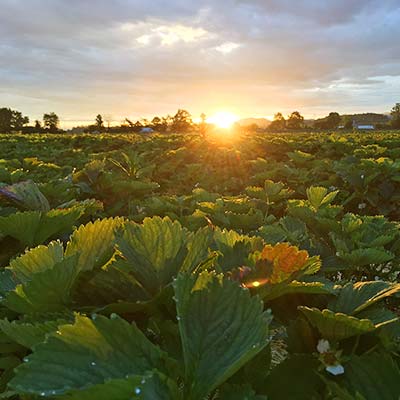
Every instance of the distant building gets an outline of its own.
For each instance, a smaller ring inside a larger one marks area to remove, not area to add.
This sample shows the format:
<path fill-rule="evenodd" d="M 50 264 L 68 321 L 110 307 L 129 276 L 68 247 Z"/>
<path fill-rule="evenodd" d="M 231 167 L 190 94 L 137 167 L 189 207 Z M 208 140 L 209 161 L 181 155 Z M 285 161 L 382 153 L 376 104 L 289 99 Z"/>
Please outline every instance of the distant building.
<path fill-rule="evenodd" d="M 375 128 L 375 126 L 371 124 L 354 124 L 353 127 L 358 130 L 374 130 Z"/>
<path fill-rule="evenodd" d="M 155 131 L 152 128 L 148 127 L 143 127 L 140 131 L 140 133 L 152 133 Z"/>

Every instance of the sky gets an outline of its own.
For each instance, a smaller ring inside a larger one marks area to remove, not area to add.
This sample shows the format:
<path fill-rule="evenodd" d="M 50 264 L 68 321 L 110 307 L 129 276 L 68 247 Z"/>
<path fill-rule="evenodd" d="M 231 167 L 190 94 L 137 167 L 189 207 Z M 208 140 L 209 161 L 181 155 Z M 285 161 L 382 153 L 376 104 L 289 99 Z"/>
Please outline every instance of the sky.
<path fill-rule="evenodd" d="M 195 118 L 203 112 L 209 115 L 219 111 L 230 111 L 241 117 L 268 117 L 279 111 L 286 114 L 298 109 L 307 119 L 323 116 L 332 111 L 342 113 L 365 112 L 388 112 L 395 103 L 400 101 L 400 0 L 392 0 L 114 0 L 0 0 L 0 105 L 19 110 L 32 119 L 40 119 L 44 112 L 57 112 L 64 127 L 90 123 L 100 113 L 115 121 L 175 113 L 178 108 L 186 108 Z"/>

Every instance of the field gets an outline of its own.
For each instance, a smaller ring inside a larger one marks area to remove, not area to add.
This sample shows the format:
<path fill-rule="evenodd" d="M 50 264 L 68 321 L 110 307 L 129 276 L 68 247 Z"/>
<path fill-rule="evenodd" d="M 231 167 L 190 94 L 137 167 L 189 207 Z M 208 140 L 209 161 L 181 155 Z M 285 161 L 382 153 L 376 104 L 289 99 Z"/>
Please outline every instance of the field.
<path fill-rule="evenodd" d="M 400 391 L 400 286 L 397 282 L 400 268 L 400 133 L 388 131 L 371 133 L 320 133 L 254 134 L 203 138 L 197 135 L 0 135 L 0 311 L 0 398 L 22 399 L 127 400 L 138 398 L 148 400 L 276 400 L 283 399 L 398 400 Z"/>

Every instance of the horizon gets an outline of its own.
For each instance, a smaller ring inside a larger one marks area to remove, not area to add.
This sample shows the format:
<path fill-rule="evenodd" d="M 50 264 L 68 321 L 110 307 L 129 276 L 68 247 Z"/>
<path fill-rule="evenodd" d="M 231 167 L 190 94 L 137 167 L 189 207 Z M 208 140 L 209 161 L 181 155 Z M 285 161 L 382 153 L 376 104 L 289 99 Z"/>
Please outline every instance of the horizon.
<path fill-rule="evenodd" d="M 60 118 L 60 128 L 63 129 L 68 130 L 73 128 L 86 127 L 93 124 L 96 116 L 91 119 L 63 119 L 62 116 L 56 113 Z M 158 116 L 162 117 L 166 115 L 152 114 L 154 115 L 140 116 L 129 116 L 118 118 L 114 118 L 110 120 L 110 126 L 118 126 L 124 122 L 125 118 L 131 119 L 133 121 L 144 119 L 151 121 L 152 117 Z M 273 115 L 245 116 L 238 116 L 237 122 L 249 119 L 265 119 L 272 123 L 275 112 Z M 365 114 L 369 113 L 390 115 L 390 110 L 381 112 L 373 111 L 348 112 L 344 113 L 339 113 L 341 116 L 346 115 Z M 295 111 L 299 111 L 301 115 L 303 115 L 305 120 L 314 120 L 325 117 L 329 114 L 329 112 L 325 115 L 309 115 L 298 110 L 292 110 Z M 28 116 L 30 121 L 28 125 L 34 125 L 35 120 L 42 121 L 43 114 L 34 117 Z M 200 112 L 198 116 L 194 115 L 187 109 L 192 116 L 195 123 L 200 121 Z M 109 113 L 98 113 L 104 117 Z M 177 111 L 166 114 L 173 116 Z M 18 109 L 23 115 L 27 115 L 22 110 Z M 290 113 L 288 115 L 284 114 L 285 119 Z M 335 112 L 335 110 L 331 110 L 330 112 Z"/>
<path fill-rule="evenodd" d="M 396 0 L 328 1 L 303 0 L 294 6 L 290 1 L 229 0 L 225 2 L 202 0 L 194 4 L 179 0 L 173 0 L 166 8 L 161 1 L 149 2 L 118 0 L 116 4 L 101 0 L 94 5 L 89 1 L 65 0 L 43 1 L 5 0 L 0 18 L 1 47 L 0 76 L 2 82 L 0 93 L 2 106 L 19 110 L 33 120 L 38 119 L 46 112 L 54 112 L 60 116 L 63 126 L 92 121 L 97 114 L 110 114 L 116 122 L 126 117 L 136 118 L 170 114 L 183 107 L 196 117 L 203 112 L 209 116 L 224 110 L 243 118 L 258 118 L 282 112 L 285 116 L 297 109 L 308 119 L 322 117 L 334 110 L 341 114 L 367 112 L 387 113 L 398 100 L 400 89 L 400 47 L 395 45 L 395 38 L 400 36 L 400 5 Z"/>

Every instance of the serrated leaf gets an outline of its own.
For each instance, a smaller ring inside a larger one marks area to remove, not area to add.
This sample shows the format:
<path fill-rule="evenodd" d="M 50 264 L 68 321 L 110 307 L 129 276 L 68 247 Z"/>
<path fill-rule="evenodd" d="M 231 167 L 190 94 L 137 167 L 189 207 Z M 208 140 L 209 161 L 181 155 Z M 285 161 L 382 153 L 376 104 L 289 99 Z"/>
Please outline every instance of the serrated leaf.
<path fill-rule="evenodd" d="M 21 242 L 24 246 L 33 247 L 42 244 L 52 236 L 70 229 L 83 213 L 83 211 L 77 208 L 71 208 L 69 209 L 63 209 L 51 210 L 47 213 L 43 213 L 38 211 L 18 212 L 5 217 L 0 217 L 0 233 L 6 236 L 10 236 Z"/>
<path fill-rule="evenodd" d="M 360 319 L 341 313 L 336 313 L 327 309 L 322 310 L 322 311 L 316 308 L 311 308 L 300 305 L 299 309 L 306 317 L 311 324 L 316 328 L 317 328 L 323 338 L 328 340 L 337 341 L 341 340 L 373 331 L 375 328 L 374 324 L 369 319 Z"/>
<path fill-rule="evenodd" d="M 3 187 L 0 190 L 0 197 L 3 197 L 25 210 L 39 211 L 43 211 L 45 212 L 50 210 L 50 207 L 48 201 L 38 188 L 37 184 L 30 180 L 16 183 L 12 185 Z"/>
<path fill-rule="evenodd" d="M 74 324 L 61 326 L 57 334 L 50 335 L 45 342 L 36 346 L 28 361 L 16 369 L 16 374 L 9 384 L 10 388 L 21 394 L 49 395 L 54 394 L 61 395 L 80 390 L 83 396 L 86 390 L 90 393 L 99 393 L 97 389 L 102 385 L 105 392 L 115 393 L 116 388 L 125 380 L 129 381 L 130 377 L 137 375 L 142 376 L 156 368 L 163 369 L 163 353 L 147 339 L 137 327 L 120 318 L 110 319 L 100 316 L 94 320 L 81 316 L 77 316 Z M 122 389 L 125 393 L 126 386 L 123 382 Z M 131 397 L 135 393 L 132 386 Z M 107 387 L 112 381 L 111 388 Z"/>
<path fill-rule="evenodd" d="M 34 274 L 29 281 L 18 285 L 14 291 L 8 292 L 3 304 L 13 310 L 20 313 L 49 312 L 60 311 L 64 310 L 71 300 L 72 288 L 79 272 L 77 269 L 77 257 L 74 255 L 63 260 L 54 265 L 53 268 Z"/>
<path fill-rule="evenodd" d="M 364 249 L 357 249 L 345 254 L 339 254 L 339 258 L 351 265 L 362 266 L 373 264 L 379 264 L 387 262 L 394 258 L 394 254 L 386 250 L 377 248 L 368 248 Z"/>
<path fill-rule="evenodd" d="M 394 284 L 382 281 L 371 281 L 365 282 L 348 283 L 341 289 L 340 293 L 335 302 L 332 303 L 332 311 L 342 312 L 348 314 L 355 315 L 370 306 L 388 297 L 400 292 L 400 284 Z"/>
<path fill-rule="evenodd" d="M 16 321 L 0 320 L 0 330 L 17 343 L 25 347 L 30 348 L 44 341 L 47 334 L 56 331 L 60 325 L 64 325 L 69 322 L 65 319 L 57 319 L 43 322 L 32 322 L 32 323 L 21 321 Z"/>
<path fill-rule="evenodd" d="M 37 211 L 32 211 L 28 212 L 18 212 L 10 215 L 6 217 L 0 217 L 0 231 L 2 235 L 6 236 L 10 236 L 20 241 L 26 246 L 33 247 L 35 243 L 35 236 L 39 226 L 41 217 L 41 213 Z"/>
<path fill-rule="evenodd" d="M 187 239 L 187 233 L 177 221 L 173 222 L 167 217 L 163 219 L 159 217 L 145 218 L 142 225 L 134 223 L 127 223 L 124 228 L 124 231 L 118 234 L 116 240 L 118 247 L 122 254 L 129 264 L 131 271 L 139 283 L 150 293 L 155 294 L 161 290 L 164 286 L 171 282 L 181 268 L 187 253 L 186 243 Z"/>
<path fill-rule="evenodd" d="M 82 271 L 88 271 L 105 264 L 112 257 L 115 241 L 115 230 L 123 224 L 124 220 L 123 218 L 109 218 L 107 219 L 97 220 L 81 226 L 73 232 L 67 245 L 65 252 L 66 256 L 67 256 L 77 253 L 79 254 L 78 263 L 78 269 Z"/>
<path fill-rule="evenodd" d="M 42 215 L 41 221 L 37 231 L 35 235 L 35 245 L 42 244 L 49 238 L 58 233 L 72 230 L 73 226 L 83 214 L 84 210 L 78 207 L 74 207 L 67 209 L 54 209 Z"/>
<path fill-rule="evenodd" d="M 142 376 L 132 376 L 122 379 L 114 379 L 108 380 L 103 384 L 95 385 L 85 390 L 74 391 L 70 394 L 59 397 L 60 399 L 81 400 L 131 400 L 137 398 L 144 400 L 179 400 L 181 397 L 175 383 L 158 372 L 150 372 Z"/>
<path fill-rule="evenodd" d="M 400 369 L 396 362 L 387 354 L 382 354 L 374 353 L 360 356 L 352 356 L 349 362 L 345 364 L 345 385 L 349 390 L 353 394 L 359 393 L 366 400 L 397 400 L 399 396 Z"/>
<path fill-rule="evenodd" d="M 313 186 L 306 190 L 306 192 L 308 200 L 313 207 L 317 210 L 322 206 L 324 205 L 328 205 L 334 200 L 337 195 L 339 191 L 338 190 L 331 192 L 328 193 L 328 189 L 327 189 L 323 187 L 313 187 Z"/>
<path fill-rule="evenodd" d="M 224 280 L 212 273 L 204 272 L 199 275 L 179 274 L 175 286 L 175 295 L 177 303 L 177 311 L 184 356 L 185 368 L 185 387 L 187 400 L 200 400 L 231 376 L 242 366 L 266 346 L 268 341 L 268 326 L 270 319 L 269 313 L 263 313 L 263 304 L 257 296 L 251 297 L 248 291 L 238 286 L 235 282 Z"/>
<path fill-rule="evenodd" d="M 191 272 L 202 262 L 208 257 L 208 248 L 212 238 L 212 231 L 209 227 L 205 227 L 200 229 L 189 239 L 187 244 L 188 252 L 183 262 L 181 270 L 185 272 Z"/>
<path fill-rule="evenodd" d="M 29 281 L 34 274 L 50 269 L 57 263 L 63 261 L 63 245 L 59 242 L 55 241 L 46 246 L 41 245 L 27 251 L 19 257 L 10 261 L 10 265 L 9 268 L 19 281 L 24 282 Z"/>

